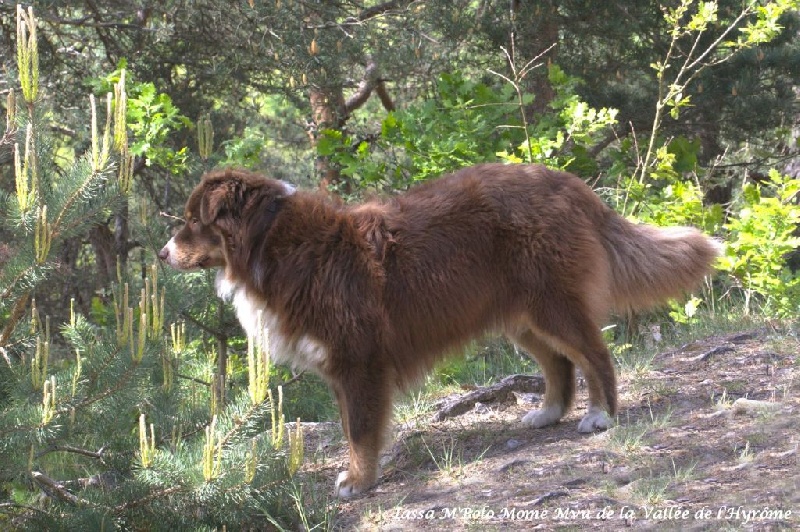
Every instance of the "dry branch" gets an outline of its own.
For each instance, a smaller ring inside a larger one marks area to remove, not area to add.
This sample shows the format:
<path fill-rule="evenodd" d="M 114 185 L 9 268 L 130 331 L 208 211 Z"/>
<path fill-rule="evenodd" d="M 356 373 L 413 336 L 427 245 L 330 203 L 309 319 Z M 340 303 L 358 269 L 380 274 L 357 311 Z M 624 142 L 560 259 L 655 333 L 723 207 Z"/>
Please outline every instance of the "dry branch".
<path fill-rule="evenodd" d="M 447 403 L 433 417 L 433 421 L 440 421 L 463 414 L 472 409 L 477 402 L 485 403 L 490 402 L 505 402 L 513 392 L 532 393 L 543 393 L 545 388 L 545 382 L 543 377 L 538 375 L 534 376 L 516 374 L 506 377 L 496 384 L 474 390 Z"/>
<path fill-rule="evenodd" d="M 395 110 L 394 104 L 385 86 L 384 80 L 380 78 L 378 65 L 369 57 L 366 67 L 363 78 L 354 94 L 347 99 L 345 103 L 345 116 L 349 116 L 354 111 L 364 105 L 371 95 L 374 90 L 380 99 L 385 109 L 389 111 Z"/>
<path fill-rule="evenodd" d="M 68 491 L 61 484 L 40 472 L 34 470 L 31 474 L 35 482 L 47 492 L 68 503 L 75 505 L 85 504 L 88 502 L 79 498 Z"/>

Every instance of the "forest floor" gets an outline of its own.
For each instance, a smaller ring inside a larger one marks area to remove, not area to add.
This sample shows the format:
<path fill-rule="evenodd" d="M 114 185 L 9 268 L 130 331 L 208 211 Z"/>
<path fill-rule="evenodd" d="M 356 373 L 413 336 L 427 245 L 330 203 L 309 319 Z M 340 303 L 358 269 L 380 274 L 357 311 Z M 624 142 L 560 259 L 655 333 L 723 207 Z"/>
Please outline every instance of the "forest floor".
<path fill-rule="evenodd" d="M 505 401 L 477 403 L 464 413 L 441 421 L 433 421 L 431 412 L 396 427 L 394 444 L 384 453 L 383 472 L 375 488 L 362 495 L 342 501 L 327 499 L 328 528 L 348 530 L 419 530 L 596 529 L 705 530 L 732 529 L 780 530 L 800 528 L 800 344 L 796 332 L 768 328 L 710 337 L 658 354 L 646 364 L 619 369 L 620 408 L 615 428 L 590 435 L 577 433 L 576 426 L 586 406 L 586 387 L 580 378 L 576 408 L 559 424 L 539 430 L 522 427 L 519 419 L 538 404 L 538 393 L 511 393 Z M 337 423 L 323 424 L 307 435 L 307 472 L 324 480 L 326 490 L 347 463 L 347 447 Z"/>

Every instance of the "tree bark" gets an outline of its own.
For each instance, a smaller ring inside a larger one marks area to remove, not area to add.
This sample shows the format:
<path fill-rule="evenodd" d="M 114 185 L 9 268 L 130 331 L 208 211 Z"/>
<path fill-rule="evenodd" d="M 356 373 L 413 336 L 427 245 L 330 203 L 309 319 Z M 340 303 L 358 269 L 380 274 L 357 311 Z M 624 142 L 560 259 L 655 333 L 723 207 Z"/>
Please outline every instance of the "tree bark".
<path fill-rule="evenodd" d="M 345 103 L 342 84 L 331 84 L 326 86 L 312 86 L 309 92 L 309 96 L 314 124 L 314 130 L 311 136 L 312 143 L 315 148 L 319 136 L 319 132 L 325 129 L 342 130 L 345 122 Z M 341 175 L 338 168 L 334 166 L 328 156 L 318 156 L 315 162 L 315 168 L 320 180 L 320 187 L 326 190 L 329 186 L 341 184 Z"/>
<path fill-rule="evenodd" d="M 354 94 L 345 100 L 343 83 L 330 82 L 310 87 L 309 95 L 314 125 L 311 140 L 315 147 L 320 130 L 331 129 L 344 133 L 344 127 L 351 114 L 366 103 L 373 93 L 377 94 L 384 108 L 388 111 L 393 111 L 395 107 L 386 87 L 385 82 L 380 76 L 378 66 L 372 59 L 368 58 L 363 78 L 359 84 Z M 315 163 L 317 174 L 320 178 L 320 188 L 327 189 L 330 185 L 338 186 L 345 193 L 350 193 L 352 189 L 352 184 L 343 180 L 338 168 L 332 164 L 329 157 L 319 156 Z"/>
<path fill-rule="evenodd" d="M 116 259 L 114 249 L 114 236 L 106 224 L 98 224 L 89 232 L 89 239 L 96 257 L 96 262 L 98 285 L 107 287 L 116 276 Z"/>
<path fill-rule="evenodd" d="M 223 333 L 216 334 L 218 355 L 217 356 L 217 378 L 215 384 L 217 387 L 217 397 L 218 403 L 217 408 L 221 409 L 226 400 L 227 357 L 228 359 L 227 348 L 227 336 Z M 224 306 L 220 304 L 218 307 L 218 327 L 220 331 L 224 331 Z"/>
<path fill-rule="evenodd" d="M 511 49 L 515 51 L 517 65 L 522 65 L 540 56 L 559 40 L 559 21 L 556 3 L 552 0 L 537 3 L 535 8 L 528 3 L 515 0 L 512 4 L 511 16 L 512 20 Z M 525 91 L 536 96 L 528 109 L 528 114 L 533 115 L 546 111 L 555 94 L 549 80 L 546 66 L 555 58 L 556 52 L 555 48 L 542 57 L 543 67 L 534 69 L 524 81 Z"/>

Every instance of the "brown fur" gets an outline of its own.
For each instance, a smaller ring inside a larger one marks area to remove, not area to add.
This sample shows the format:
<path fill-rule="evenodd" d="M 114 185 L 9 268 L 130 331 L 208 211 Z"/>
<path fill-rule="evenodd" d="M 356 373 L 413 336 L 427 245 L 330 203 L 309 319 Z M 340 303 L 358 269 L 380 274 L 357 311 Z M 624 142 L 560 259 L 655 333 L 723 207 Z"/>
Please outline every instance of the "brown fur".
<path fill-rule="evenodd" d="M 393 393 L 420 379 L 445 353 L 486 332 L 504 332 L 539 361 L 547 381 L 543 417 L 534 415 L 533 426 L 541 426 L 558 420 L 573 402 L 575 365 L 579 366 L 588 384 L 590 410 L 580 427 L 605 428 L 590 413 L 616 414 L 617 400 L 614 367 L 599 329 L 612 311 L 649 307 L 693 289 L 709 271 L 719 247 L 693 228 L 661 229 L 629 223 L 610 209 L 578 177 L 537 166 L 487 164 L 468 168 L 416 187 L 394 198 L 355 206 L 340 205 L 318 193 L 287 190 L 284 184 L 242 171 L 228 170 L 207 174 L 186 203 L 187 225 L 174 237 L 174 247 L 159 254 L 177 268 L 222 267 L 226 278 L 243 286 L 249 298 L 276 317 L 273 327 L 293 347 L 307 337 L 325 348 L 323 358 L 302 358 L 328 381 L 339 403 L 344 430 L 351 447 L 350 468 L 337 489 L 342 496 L 359 492 L 375 482 L 382 434 L 390 419 Z"/>

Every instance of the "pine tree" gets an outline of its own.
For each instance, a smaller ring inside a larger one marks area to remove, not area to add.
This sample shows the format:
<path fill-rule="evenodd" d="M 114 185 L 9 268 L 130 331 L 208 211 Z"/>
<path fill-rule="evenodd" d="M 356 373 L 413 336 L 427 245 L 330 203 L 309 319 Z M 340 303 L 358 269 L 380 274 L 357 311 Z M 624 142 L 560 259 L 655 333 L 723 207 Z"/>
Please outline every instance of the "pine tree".
<path fill-rule="evenodd" d="M 9 95 L 7 125 L 3 142 L 14 145 L 16 193 L 0 197 L 0 216 L 5 243 L 0 249 L 0 355 L 0 525 L 23 530 L 175 529 L 229 526 L 259 528 L 293 519 L 294 507 L 286 493 L 300 493 L 293 477 L 302 461 L 302 434 L 299 423 L 289 430 L 282 417 L 282 390 L 270 391 L 268 356 L 258 348 L 264 342 L 251 338 L 249 350 L 249 385 L 233 388 L 227 401 L 214 386 L 213 359 L 204 354 L 202 342 L 188 338 L 186 325 L 175 319 L 165 301 L 177 287 L 160 279 L 157 265 L 148 266 L 144 278 L 136 280 L 119 262 L 111 303 L 89 318 L 79 313 L 73 304 L 64 323 L 58 323 L 38 311 L 34 293 L 56 266 L 56 252 L 66 238 L 85 233 L 115 212 L 128 211 L 133 199 L 132 160 L 128 147 L 124 72 L 103 106 L 90 97 L 92 143 L 86 154 L 66 166 L 57 164 L 52 142 L 45 133 L 45 108 L 38 90 L 37 24 L 32 10 L 17 9 L 19 90 Z"/>

